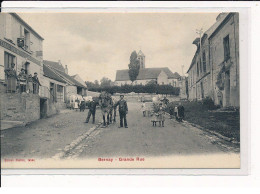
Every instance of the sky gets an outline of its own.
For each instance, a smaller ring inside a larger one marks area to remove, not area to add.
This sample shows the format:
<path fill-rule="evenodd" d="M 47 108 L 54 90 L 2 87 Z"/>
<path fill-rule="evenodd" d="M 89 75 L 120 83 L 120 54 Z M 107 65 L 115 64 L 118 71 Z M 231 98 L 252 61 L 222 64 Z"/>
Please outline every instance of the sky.
<path fill-rule="evenodd" d="M 218 13 L 18 13 L 30 26 L 44 38 L 43 45 L 43 59 L 55 61 L 61 60 L 61 63 L 68 66 L 68 71 L 70 75 L 78 74 L 85 81 L 89 81 L 100 80 L 103 76 L 115 81 L 116 70 L 127 69 L 132 51 L 137 51 L 142 50 L 146 58 L 145 66 L 148 68 L 157 67 L 168 67 L 173 73 L 177 72 L 182 76 L 182 64 L 183 66 L 183 72 L 186 73 L 196 50 L 196 46 L 192 44 L 193 40 L 197 37 L 196 30 L 201 28 L 205 31 L 213 25 L 216 20 Z"/>

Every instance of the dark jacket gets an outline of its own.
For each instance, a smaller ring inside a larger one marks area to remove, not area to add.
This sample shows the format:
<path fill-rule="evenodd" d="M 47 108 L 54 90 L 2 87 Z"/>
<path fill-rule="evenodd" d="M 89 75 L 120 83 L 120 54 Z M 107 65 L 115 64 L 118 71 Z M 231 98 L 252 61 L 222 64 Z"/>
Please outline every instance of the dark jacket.
<path fill-rule="evenodd" d="M 178 108 L 178 113 L 179 117 L 184 118 L 184 107 L 181 105 L 179 105 Z"/>
<path fill-rule="evenodd" d="M 92 112 L 95 112 L 96 111 L 96 107 L 98 103 L 96 101 L 92 101 L 88 103 L 89 110 Z"/>
<path fill-rule="evenodd" d="M 119 112 L 127 112 L 128 110 L 127 102 L 123 99 L 124 100 L 120 100 L 114 105 L 116 106 L 114 107 L 119 106 Z"/>
<path fill-rule="evenodd" d="M 37 76 L 33 76 L 32 78 L 33 82 L 39 84 L 40 87 L 41 85 Z"/>

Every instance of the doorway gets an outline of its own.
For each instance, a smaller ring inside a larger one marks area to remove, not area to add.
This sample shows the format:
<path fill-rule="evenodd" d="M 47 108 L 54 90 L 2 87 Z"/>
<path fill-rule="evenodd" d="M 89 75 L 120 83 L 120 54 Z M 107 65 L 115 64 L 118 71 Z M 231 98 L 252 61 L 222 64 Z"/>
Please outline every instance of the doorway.
<path fill-rule="evenodd" d="M 200 84 L 201 86 L 201 97 L 203 100 L 204 96 L 204 91 L 203 84 L 202 80 Z"/>
<path fill-rule="evenodd" d="M 230 106 L 230 71 L 226 71 L 225 76 L 225 83 L 224 87 L 225 93 L 225 106 Z"/>
<path fill-rule="evenodd" d="M 48 117 L 47 116 L 47 99 L 41 98 L 40 99 L 40 119 Z"/>

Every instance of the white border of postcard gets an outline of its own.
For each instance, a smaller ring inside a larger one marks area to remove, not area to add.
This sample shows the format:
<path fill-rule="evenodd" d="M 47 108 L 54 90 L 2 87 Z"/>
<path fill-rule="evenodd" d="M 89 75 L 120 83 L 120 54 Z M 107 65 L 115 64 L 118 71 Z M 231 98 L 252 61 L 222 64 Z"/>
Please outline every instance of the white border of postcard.
<path fill-rule="evenodd" d="M 249 107 L 250 97 L 250 70 L 251 59 L 249 54 L 251 50 L 251 20 L 252 8 L 255 5 L 248 2 L 221 2 L 221 8 L 219 2 L 3 2 L 2 7 L 2 12 L 221 12 L 239 12 L 240 16 L 240 55 L 241 81 L 241 100 L 240 104 L 241 116 L 241 150 L 240 154 L 241 158 L 241 169 L 2 169 L 2 174 L 5 175 L 32 174 L 91 174 L 95 175 L 102 174 L 154 174 L 167 175 L 171 174 L 180 175 L 247 175 L 250 170 L 249 166 L 250 160 L 250 127 L 250 111 Z"/>

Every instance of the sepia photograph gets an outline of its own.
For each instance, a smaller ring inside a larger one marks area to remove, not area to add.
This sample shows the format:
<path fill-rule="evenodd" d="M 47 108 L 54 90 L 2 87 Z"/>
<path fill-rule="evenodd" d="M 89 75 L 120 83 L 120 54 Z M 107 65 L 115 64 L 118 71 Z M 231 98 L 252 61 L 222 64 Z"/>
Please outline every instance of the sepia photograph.
<path fill-rule="evenodd" d="M 0 13 L 0 59 L 1 133 L 1 164 L 3 169 L 46 168 L 50 169 L 55 168 L 73 169 L 82 168 L 97 169 L 138 168 L 142 169 L 189 168 L 237 169 L 241 168 L 240 91 L 240 12 L 171 12 L 36 12 L 32 13 L 18 12 Z"/>

